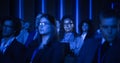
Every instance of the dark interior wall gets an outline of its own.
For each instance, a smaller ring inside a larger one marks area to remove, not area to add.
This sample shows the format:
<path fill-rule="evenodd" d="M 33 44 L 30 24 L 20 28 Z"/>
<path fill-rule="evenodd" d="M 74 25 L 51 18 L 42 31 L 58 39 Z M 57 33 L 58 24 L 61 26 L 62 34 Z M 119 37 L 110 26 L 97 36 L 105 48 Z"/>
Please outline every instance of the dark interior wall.
<path fill-rule="evenodd" d="M 22 5 L 22 20 L 23 18 L 26 22 L 27 21 L 31 22 L 31 29 L 35 28 L 34 27 L 34 23 L 35 17 L 38 13 L 42 13 L 42 0 L 22 0 L 23 1 L 21 5 Z M 115 8 L 119 10 L 120 6 L 119 4 L 120 2 L 112 0 L 92 0 L 92 18 L 94 23 L 96 23 L 95 25 L 97 29 L 99 23 L 98 22 L 98 15 L 100 11 L 100 10 L 107 9 L 111 8 L 111 3 L 114 2 L 115 4 Z M 19 2 L 20 0 L 0 0 L 0 17 L 7 16 L 12 16 L 19 17 Z M 60 0 L 43 0 L 45 1 L 44 6 L 45 4 L 45 13 L 47 13 L 53 15 L 56 19 L 60 19 Z M 75 21 L 76 15 L 76 0 L 63 0 L 63 15 L 70 15 Z M 88 19 L 89 19 L 89 1 L 91 0 L 79 0 L 79 23 L 81 20 Z"/>
<path fill-rule="evenodd" d="M 64 0 L 64 15 L 69 15 L 74 18 L 75 18 L 75 17 L 76 13 L 75 15 L 76 7 L 75 8 L 76 3 L 75 0 Z"/>
<path fill-rule="evenodd" d="M 45 13 L 47 13 L 53 16 L 57 19 L 59 19 L 60 8 L 58 7 L 60 7 L 59 4 L 60 6 L 59 0 L 45 0 L 46 4 L 45 2 Z"/>
<path fill-rule="evenodd" d="M 34 29 L 35 17 L 35 0 L 24 0 L 24 9 L 23 7 L 24 11 L 23 10 L 24 14 L 24 19 L 25 21 L 29 21 L 31 26 L 30 25 L 31 30 Z"/>
<path fill-rule="evenodd" d="M 7 16 L 9 16 L 9 0 L 0 0 L 0 17 Z"/>

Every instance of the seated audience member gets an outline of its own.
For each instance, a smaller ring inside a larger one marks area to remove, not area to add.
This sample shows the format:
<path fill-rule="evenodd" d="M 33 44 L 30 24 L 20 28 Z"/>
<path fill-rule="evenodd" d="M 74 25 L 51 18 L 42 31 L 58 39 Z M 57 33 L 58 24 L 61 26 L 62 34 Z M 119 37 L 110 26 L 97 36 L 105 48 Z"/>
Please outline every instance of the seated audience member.
<path fill-rule="evenodd" d="M 25 43 L 26 48 L 27 47 L 29 43 L 30 43 L 37 38 L 38 34 L 38 32 L 39 20 L 42 15 L 40 12 L 36 17 L 35 22 L 35 29 L 29 33 L 29 35 Z"/>
<path fill-rule="evenodd" d="M 78 36 L 75 40 L 75 46 L 74 51 L 75 57 L 74 55 L 75 60 L 74 58 L 74 63 L 92 63 L 92 61 L 94 58 L 95 53 L 99 44 L 100 43 L 95 41 L 97 41 L 94 37 L 94 28 L 91 22 L 93 21 L 90 20 L 84 20 L 79 24 L 80 36 Z"/>
<path fill-rule="evenodd" d="M 79 24 L 80 36 L 78 36 L 76 40 L 78 41 L 76 42 L 76 47 L 78 47 L 78 51 L 76 50 L 76 52 L 75 53 L 79 53 L 79 50 L 82 46 L 85 40 L 89 39 L 89 38 L 93 38 L 94 37 L 94 27 L 93 27 L 92 20 L 87 19 L 82 21 L 82 22 L 80 22 L 80 24 Z M 78 39 L 78 40 L 77 40 Z M 78 43 L 77 43 L 78 42 Z"/>
<path fill-rule="evenodd" d="M 4 18 L 0 21 L 2 21 L 2 30 L 0 42 L 0 63 L 24 63 L 24 56 L 25 50 L 25 46 L 17 41 L 16 38 L 16 37 L 19 33 L 21 29 L 21 24 L 19 19 L 17 18 L 7 17 L 5 18 Z"/>
<path fill-rule="evenodd" d="M 120 63 L 120 38 L 118 36 L 119 31 L 118 33 L 119 29 L 118 31 L 118 22 L 117 13 L 113 10 L 106 10 L 102 12 L 101 12 L 99 16 L 100 22 L 100 27 L 102 35 L 103 36 L 101 40 L 100 41 L 100 47 L 99 45 L 97 52 L 96 50 L 96 55 L 94 60 L 93 63 Z"/>
<path fill-rule="evenodd" d="M 73 63 L 73 50 L 75 46 L 75 42 L 74 41 L 77 36 L 76 32 L 75 31 L 75 26 L 74 22 L 72 18 L 68 16 L 64 16 L 62 19 L 61 24 L 60 33 L 59 37 L 60 35 L 60 39 L 61 43 L 63 43 L 66 49 L 66 54 L 65 63 Z"/>
<path fill-rule="evenodd" d="M 61 43 L 57 40 L 57 32 L 55 24 L 56 25 L 54 18 L 54 17 L 51 16 L 47 14 L 43 14 L 40 18 L 39 20 L 39 24 L 37 30 L 38 28 L 38 38 L 36 39 L 28 45 L 28 50 L 26 54 L 27 55 L 26 58 L 27 63 L 30 63 L 28 62 L 33 63 L 63 63 L 64 59 L 64 48 Z"/>

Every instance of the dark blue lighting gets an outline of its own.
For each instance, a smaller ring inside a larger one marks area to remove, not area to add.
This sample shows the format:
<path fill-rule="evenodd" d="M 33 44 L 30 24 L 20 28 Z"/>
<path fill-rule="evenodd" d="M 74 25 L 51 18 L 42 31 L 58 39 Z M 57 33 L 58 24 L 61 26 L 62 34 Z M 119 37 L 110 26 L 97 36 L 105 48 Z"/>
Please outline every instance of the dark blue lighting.
<path fill-rule="evenodd" d="M 78 30 L 79 18 L 79 0 L 76 0 L 76 30 L 77 34 L 79 31 Z"/>
<path fill-rule="evenodd" d="M 42 13 L 45 13 L 45 0 L 42 0 Z"/>
<path fill-rule="evenodd" d="M 23 0 L 19 0 L 19 18 L 22 19 L 23 19 Z"/>
<path fill-rule="evenodd" d="M 114 3 L 111 3 L 111 8 L 114 9 Z"/>
<path fill-rule="evenodd" d="M 60 19 L 62 19 L 63 15 L 63 9 L 64 3 L 63 5 L 63 0 L 60 0 Z"/>
<path fill-rule="evenodd" d="M 89 19 L 92 19 L 92 0 L 89 0 Z"/>

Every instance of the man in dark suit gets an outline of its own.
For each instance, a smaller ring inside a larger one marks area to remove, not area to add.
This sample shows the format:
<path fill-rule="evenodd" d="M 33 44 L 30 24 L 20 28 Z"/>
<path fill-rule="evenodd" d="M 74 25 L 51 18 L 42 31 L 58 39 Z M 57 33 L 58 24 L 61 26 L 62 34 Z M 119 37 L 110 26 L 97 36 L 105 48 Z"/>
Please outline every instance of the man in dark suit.
<path fill-rule="evenodd" d="M 118 24 L 118 19 L 115 11 L 113 10 L 107 10 L 103 12 L 100 14 L 100 27 L 102 34 L 103 38 L 102 36 L 102 40 L 100 46 L 99 48 L 98 46 L 98 49 L 96 53 L 96 60 L 95 58 L 93 63 L 120 63 L 120 38 L 118 36 L 118 30 L 119 32 L 118 27 L 119 29 Z"/>
<path fill-rule="evenodd" d="M 17 41 L 15 37 L 18 35 L 21 29 L 21 24 L 18 18 L 6 17 L 8 18 L 3 18 L 2 23 L 2 34 L 1 32 L 2 36 L 1 34 L 0 45 L 0 63 L 24 63 L 24 54 L 25 48 L 22 44 Z"/>

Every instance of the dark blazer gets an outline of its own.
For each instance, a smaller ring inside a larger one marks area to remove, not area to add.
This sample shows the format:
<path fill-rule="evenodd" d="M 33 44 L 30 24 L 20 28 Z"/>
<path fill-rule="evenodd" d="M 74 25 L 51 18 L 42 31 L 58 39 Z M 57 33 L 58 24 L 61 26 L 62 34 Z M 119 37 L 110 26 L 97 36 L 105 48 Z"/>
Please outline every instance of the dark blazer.
<path fill-rule="evenodd" d="M 117 37 L 112 44 L 112 46 L 111 46 L 107 49 L 102 57 L 101 62 L 102 63 L 120 63 L 120 38 Z M 99 47 L 103 45 L 101 43 L 100 46 L 97 48 L 96 53 L 94 58 L 93 63 L 98 63 L 98 58 L 97 60 L 99 53 L 98 55 L 98 50 L 101 48 Z M 99 40 L 100 42 L 102 41 L 100 40 Z"/>
<path fill-rule="evenodd" d="M 64 53 L 64 46 L 59 42 L 49 42 L 49 44 L 48 44 L 42 49 L 38 50 L 35 56 L 34 55 L 33 63 L 63 63 L 65 54 Z M 34 42 L 31 42 L 31 44 L 29 44 L 27 53 L 26 56 L 27 54 L 26 59 L 26 63 L 29 63 L 32 57 L 33 53 L 35 50 L 36 49 L 37 49 L 40 43 L 39 42 L 35 40 Z"/>
<path fill-rule="evenodd" d="M 25 61 L 24 56 L 25 50 L 25 46 L 18 42 L 17 42 L 16 38 L 10 45 L 9 47 L 8 45 L 8 47 L 4 53 L 4 54 L 0 52 L 0 63 L 24 63 Z"/>
<path fill-rule="evenodd" d="M 113 43 L 111 47 L 105 52 L 102 63 L 120 63 L 120 38 L 116 38 Z"/>
<path fill-rule="evenodd" d="M 94 58 L 94 56 L 98 46 L 99 46 L 99 43 L 96 39 L 92 38 L 86 38 L 84 41 L 84 42 L 81 48 L 78 56 L 75 56 L 75 62 L 73 63 L 92 63 L 92 62 Z"/>

